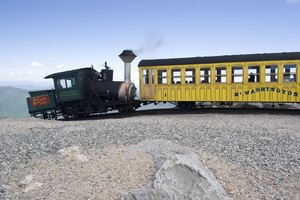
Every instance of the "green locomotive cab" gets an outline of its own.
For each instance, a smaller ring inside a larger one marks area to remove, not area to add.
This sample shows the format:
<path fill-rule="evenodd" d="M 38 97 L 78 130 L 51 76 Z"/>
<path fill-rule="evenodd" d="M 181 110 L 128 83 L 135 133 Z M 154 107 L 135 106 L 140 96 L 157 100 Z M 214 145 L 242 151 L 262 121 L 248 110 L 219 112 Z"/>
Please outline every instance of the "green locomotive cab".
<path fill-rule="evenodd" d="M 57 101 L 58 104 L 66 102 L 84 100 L 88 95 L 86 91 L 87 85 L 94 77 L 96 72 L 93 68 L 81 68 L 83 69 L 71 70 L 69 71 L 52 74 L 45 77 L 47 79 L 49 78 L 53 78 Z"/>
<path fill-rule="evenodd" d="M 78 79 L 76 76 L 76 74 L 72 75 L 71 74 L 67 76 L 69 77 L 58 77 L 53 79 L 57 97 L 57 102 L 59 103 L 63 102 L 74 101 L 84 99 L 84 94 L 83 96 L 80 88 L 80 84 L 78 83 Z"/>

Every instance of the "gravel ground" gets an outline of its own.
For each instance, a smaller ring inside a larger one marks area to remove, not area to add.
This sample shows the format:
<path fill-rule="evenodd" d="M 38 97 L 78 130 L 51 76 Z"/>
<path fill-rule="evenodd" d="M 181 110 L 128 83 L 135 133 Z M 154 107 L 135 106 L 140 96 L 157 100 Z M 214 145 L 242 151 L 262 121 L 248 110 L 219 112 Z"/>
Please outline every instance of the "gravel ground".
<path fill-rule="evenodd" d="M 300 115 L 240 114 L 195 114 L 191 115 L 172 115 L 136 116 L 114 119 L 110 118 L 80 121 L 46 121 L 32 118 L 20 119 L 0 119 L 0 199 L 120 199 L 120 194 L 129 192 L 150 182 L 155 172 L 153 158 L 149 155 L 140 153 L 124 156 L 129 146 L 145 140 L 158 139 L 169 140 L 191 149 L 198 154 L 203 163 L 212 171 L 229 196 L 235 199 L 300 199 L 300 135 L 299 131 L 300 123 Z"/>

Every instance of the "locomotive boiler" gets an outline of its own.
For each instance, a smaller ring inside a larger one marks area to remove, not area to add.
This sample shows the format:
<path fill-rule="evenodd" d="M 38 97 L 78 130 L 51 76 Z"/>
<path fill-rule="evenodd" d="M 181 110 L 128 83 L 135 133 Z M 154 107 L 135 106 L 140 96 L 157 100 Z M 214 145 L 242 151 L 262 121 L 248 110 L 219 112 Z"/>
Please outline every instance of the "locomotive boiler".
<path fill-rule="evenodd" d="M 136 56 L 131 50 L 125 50 L 118 56 L 123 60 L 124 64 L 124 81 L 113 81 L 113 70 L 110 70 L 106 63 L 105 64 L 105 70 L 101 70 L 101 75 L 100 77 L 101 81 L 95 81 L 91 84 L 94 85 L 94 86 L 97 93 L 100 96 L 106 99 L 106 100 L 113 101 L 119 100 L 120 101 L 133 101 L 135 96 L 136 96 L 136 89 L 135 85 L 131 81 L 131 63 Z"/>

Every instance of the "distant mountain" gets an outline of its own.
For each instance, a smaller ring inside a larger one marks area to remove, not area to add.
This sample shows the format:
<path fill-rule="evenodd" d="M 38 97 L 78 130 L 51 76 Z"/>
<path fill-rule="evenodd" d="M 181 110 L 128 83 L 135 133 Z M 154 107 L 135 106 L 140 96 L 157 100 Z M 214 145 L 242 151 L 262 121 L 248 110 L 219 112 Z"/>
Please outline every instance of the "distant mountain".
<path fill-rule="evenodd" d="M 29 116 L 27 107 L 26 98 L 29 97 L 28 91 L 23 89 L 16 88 L 10 87 L 0 87 L 0 117 L 17 117 L 15 118 L 27 117 Z"/>
<path fill-rule="evenodd" d="M 0 87 L 11 87 L 23 89 L 28 90 L 40 90 L 49 89 L 53 88 L 53 84 L 52 80 L 46 80 L 42 82 L 26 81 L 1 81 L 0 79 Z"/>

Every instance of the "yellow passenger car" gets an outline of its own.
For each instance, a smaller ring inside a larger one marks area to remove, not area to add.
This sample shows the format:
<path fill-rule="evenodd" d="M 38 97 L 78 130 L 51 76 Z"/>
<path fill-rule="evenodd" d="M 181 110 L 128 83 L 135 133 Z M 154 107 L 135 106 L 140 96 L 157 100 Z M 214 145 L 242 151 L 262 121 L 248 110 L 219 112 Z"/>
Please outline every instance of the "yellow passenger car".
<path fill-rule="evenodd" d="M 256 54 L 221 56 L 164 59 L 142 60 L 139 64 L 140 100 L 144 102 L 175 102 L 179 103 L 198 102 L 275 102 L 300 102 L 299 94 L 300 90 L 300 52 L 292 52 L 288 53 Z"/>

